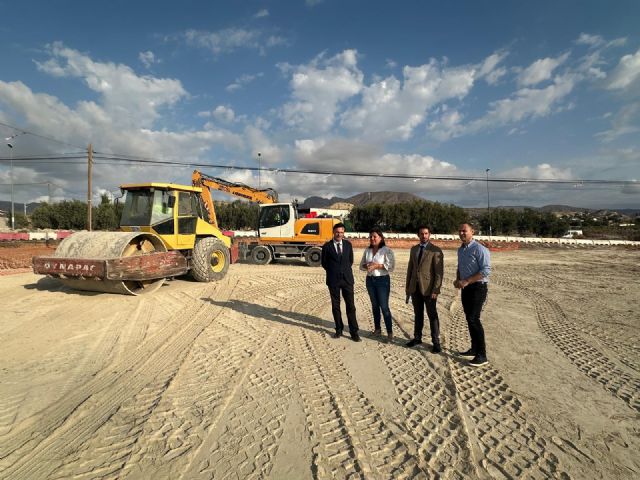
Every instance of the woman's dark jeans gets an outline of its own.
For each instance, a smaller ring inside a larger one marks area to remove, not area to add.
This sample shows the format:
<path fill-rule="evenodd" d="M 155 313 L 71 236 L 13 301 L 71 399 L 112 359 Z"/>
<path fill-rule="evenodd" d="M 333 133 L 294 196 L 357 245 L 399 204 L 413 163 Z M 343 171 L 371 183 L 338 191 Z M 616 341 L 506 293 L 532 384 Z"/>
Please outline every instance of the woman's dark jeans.
<path fill-rule="evenodd" d="M 381 329 L 381 312 L 383 317 L 387 333 L 392 333 L 392 317 L 389 307 L 390 285 L 390 275 L 382 276 L 366 276 L 366 287 L 371 301 L 374 321 L 374 329 Z"/>

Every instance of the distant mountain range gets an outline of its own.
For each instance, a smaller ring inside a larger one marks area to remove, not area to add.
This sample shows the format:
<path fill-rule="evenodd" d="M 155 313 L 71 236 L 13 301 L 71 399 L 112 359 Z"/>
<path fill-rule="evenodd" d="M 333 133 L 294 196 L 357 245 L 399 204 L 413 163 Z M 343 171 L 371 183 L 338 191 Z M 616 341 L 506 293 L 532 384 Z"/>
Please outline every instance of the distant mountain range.
<path fill-rule="evenodd" d="M 418 200 L 425 200 L 414 194 L 402 192 L 394 192 L 384 191 L 382 192 L 365 192 L 346 198 L 334 197 L 327 199 L 321 197 L 313 196 L 306 199 L 300 206 L 302 208 L 328 208 L 337 203 L 345 203 L 357 206 L 363 206 L 369 204 L 390 204 L 403 203 Z"/>
<path fill-rule="evenodd" d="M 9 201 L 0 200 L 0 210 L 5 212 L 10 213 L 11 209 L 11 202 Z M 14 212 L 17 214 L 24 214 L 24 204 L 22 203 L 14 202 Z M 27 209 L 27 214 L 31 214 L 35 208 L 39 206 L 39 203 L 29 203 L 26 205 Z"/>

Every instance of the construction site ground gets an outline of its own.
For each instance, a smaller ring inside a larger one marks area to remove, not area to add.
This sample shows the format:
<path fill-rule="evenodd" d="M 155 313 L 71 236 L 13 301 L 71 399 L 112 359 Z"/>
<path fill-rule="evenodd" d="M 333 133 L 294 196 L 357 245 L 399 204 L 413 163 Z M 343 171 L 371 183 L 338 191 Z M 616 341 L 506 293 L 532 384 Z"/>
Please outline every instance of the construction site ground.
<path fill-rule="evenodd" d="M 413 310 L 405 301 L 404 280 L 409 250 L 396 248 L 397 267 L 392 276 L 391 306 L 395 339 L 389 343 L 372 334 L 373 321 L 363 273 L 356 270 L 356 304 L 362 342 L 334 338 L 330 302 L 322 270 L 292 259 L 263 266 L 234 264 L 223 281 L 206 285 L 181 278 L 169 282 L 152 295 L 133 297 L 66 290 L 54 279 L 33 275 L 14 256 L 52 253 L 54 248 L 39 246 L 19 252 L 0 247 L 0 269 L 13 274 L 0 276 L 0 479 L 139 479 L 260 478 L 283 479 L 341 478 L 492 478 L 631 479 L 640 477 L 640 256 L 637 250 L 606 248 L 547 248 L 493 251 L 489 298 L 483 314 L 490 364 L 476 369 L 455 352 L 469 348 L 469 337 L 457 290 L 452 287 L 457 254 L 445 248 L 445 284 L 438 300 L 444 353 L 432 355 L 427 325 L 424 344 L 411 350 L 404 346 L 413 333 Z"/>

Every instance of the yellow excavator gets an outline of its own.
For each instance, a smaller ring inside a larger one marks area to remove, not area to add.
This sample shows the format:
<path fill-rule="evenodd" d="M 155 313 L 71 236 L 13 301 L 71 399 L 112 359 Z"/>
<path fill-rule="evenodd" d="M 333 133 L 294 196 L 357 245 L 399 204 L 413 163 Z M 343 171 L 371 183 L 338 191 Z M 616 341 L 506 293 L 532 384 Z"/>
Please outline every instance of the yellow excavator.
<path fill-rule="evenodd" d="M 191 186 L 167 183 L 122 184 L 121 189 L 125 195 L 119 232 L 77 232 L 62 241 L 52 256 L 33 257 L 33 272 L 57 278 L 72 289 L 136 295 L 153 292 L 161 286 L 165 278 L 189 274 L 197 281 L 208 282 L 223 279 L 231 263 L 235 262 L 239 255 L 258 264 L 265 264 L 278 257 L 303 257 L 310 266 L 320 265 L 321 251 L 319 245 L 330 238 L 335 219 L 299 219 L 293 204 L 277 203 L 277 194 L 271 189 L 262 190 L 204 175 L 197 170 L 193 172 Z M 231 236 L 225 235 L 218 225 L 210 189 L 223 191 L 261 204 L 258 240 L 233 242 Z"/>
<path fill-rule="evenodd" d="M 248 241 L 240 240 L 236 242 L 240 258 L 245 259 L 257 264 L 267 264 L 278 258 L 301 258 L 310 266 L 319 266 L 321 262 L 321 245 L 332 238 L 333 226 L 339 222 L 337 218 L 301 217 L 296 204 L 288 203 L 278 203 L 278 193 L 271 189 L 257 189 L 241 183 L 235 183 L 206 175 L 195 169 L 192 176 L 192 185 L 203 188 L 203 195 L 207 200 L 204 204 L 213 205 L 210 190 L 218 190 L 260 204 L 259 222 L 256 236 L 258 240 Z"/>

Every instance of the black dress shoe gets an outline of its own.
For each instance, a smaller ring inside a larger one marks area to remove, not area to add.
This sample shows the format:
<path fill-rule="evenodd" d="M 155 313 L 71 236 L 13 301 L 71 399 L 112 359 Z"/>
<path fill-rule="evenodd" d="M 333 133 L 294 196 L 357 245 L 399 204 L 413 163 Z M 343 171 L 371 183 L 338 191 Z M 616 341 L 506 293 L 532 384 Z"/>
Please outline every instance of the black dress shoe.
<path fill-rule="evenodd" d="M 336 332 L 332 334 L 333 339 L 334 338 L 338 338 L 342 337 L 342 331 L 336 331 Z"/>
<path fill-rule="evenodd" d="M 476 355 L 468 364 L 474 367 L 478 367 L 484 365 L 488 363 L 488 358 L 484 355 Z"/>
<path fill-rule="evenodd" d="M 413 347 L 422 343 L 423 342 L 419 339 L 415 339 L 415 338 L 406 343 L 407 348 L 408 347 Z"/>
<path fill-rule="evenodd" d="M 432 347 L 431 352 L 435 354 L 442 352 L 442 349 L 440 345 L 438 344 L 434 344 Z"/>
<path fill-rule="evenodd" d="M 351 334 L 351 339 L 355 342 L 360 342 L 361 340 L 361 339 L 358 334 L 353 334 L 352 336 Z"/>
<path fill-rule="evenodd" d="M 472 349 L 470 349 L 464 352 L 459 352 L 457 353 L 461 356 L 471 357 L 475 357 L 476 356 L 476 352 Z"/>

